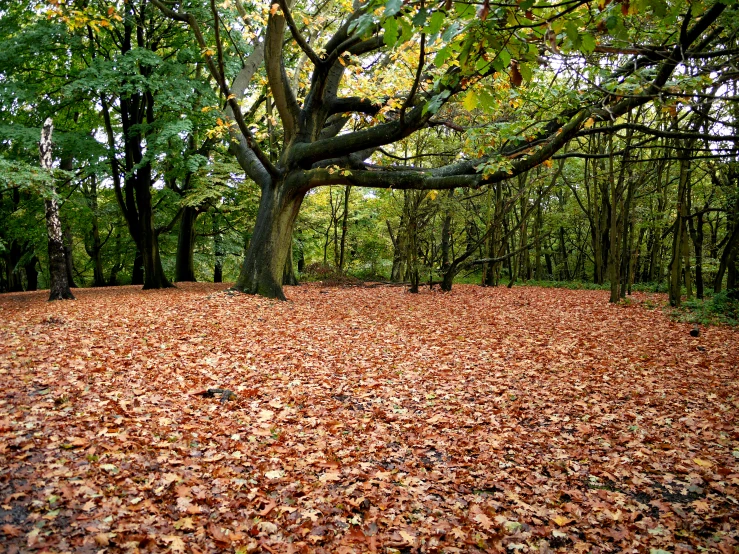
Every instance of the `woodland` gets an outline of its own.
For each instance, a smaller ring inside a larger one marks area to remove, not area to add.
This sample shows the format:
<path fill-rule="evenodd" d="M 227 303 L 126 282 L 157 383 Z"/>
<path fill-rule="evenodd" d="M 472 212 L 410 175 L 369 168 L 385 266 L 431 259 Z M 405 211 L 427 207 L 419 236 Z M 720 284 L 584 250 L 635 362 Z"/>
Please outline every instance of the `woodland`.
<path fill-rule="evenodd" d="M 734 326 L 739 320 L 739 16 L 735 0 L 275 0 L 19 0 L 0 2 L 0 389 L 0 554 L 23 552 L 542 552 L 738 552 L 739 528 L 739 341 Z"/>
<path fill-rule="evenodd" d="M 74 287 L 136 284 L 148 290 L 192 281 L 235 282 L 235 290 L 283 299 L 282 285 L 307 280 L 353 277 L 407 283 L 412 291 L 428 282 L 450 291 L 455 280 L 494 286 L 532 280 L 570 282 L 610 288 L 613 303 L 637 288 L 667 292 L 671 305 L 715 295 L 722 306 L 735 297 L 739 240 L 737 141 L 737 12 L 733 2 L 648 0 L 536 2 L 367 2 L 269 3 L 148 0 L 121 2 L 51 0 L 5 2 L 0 15 L 0 292 L 51 288 L 53 297 L 71 296 Z M 47 168 L 39 163 L 39 131 L 48 118 L 52 136 Z"/>

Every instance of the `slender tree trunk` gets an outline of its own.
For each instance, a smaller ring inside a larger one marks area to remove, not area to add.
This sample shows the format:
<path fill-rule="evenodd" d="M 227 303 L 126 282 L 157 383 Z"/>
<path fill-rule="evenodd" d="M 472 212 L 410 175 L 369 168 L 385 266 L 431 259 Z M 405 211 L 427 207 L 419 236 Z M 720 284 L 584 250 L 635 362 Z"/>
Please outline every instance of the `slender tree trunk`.
<path fill-rule="evenodd" d="M 397 233 L 394 233 L 390 222 L 386 220 L 386 222 L 390 238 L 393 245 L 393 260 L 390 279 L 394 282 L 400 282 L 403 278 L 403 249 L 401 243 L 401 231 L 403 226 L 402 217 L 401 218 L 401 222 L 399 227 Z"/>
<path fill-rule="evenodd" d="M 91 230 L 90 243 L 85 239 L 85 249 L 93 264 L 93 287 L 102 287 L 106 285 L 103 269 L 101 253 L 102 249 L 102 243 L 100 236 L 98 214 L 98 205 L 97 182 L 95 174 L 91 174 L 89 188 L 85 188 L 85 193 L 91 213 Z"/>
<path fill-rule="evenodd" d="M 686 231 L 687 201 L 686 196 L 689 171 L 689 166 L 688 151 L 684 149 L 680 151 L 680 172 L 678 188 L 677 212 L 676 221 L 674 225 L 672 248 L 672 253 L 670 265 L 669 300 L 670 306 L 679 306 L 681 301 L 682 276 L 683 264 L 683 244 Z"/>
<path fill-rule="evenodd" d="M 342 273 L 344 271 L 346 244 L 346 239 L 348 232 L 348 225 L 349 203 L 351 190 L 351 186 L 345 186 L 344 203 L 344 211 L 342 221 L 342 229 L 340 243 L 340 248 L 339 269 Z"/>
<path fill-rule="evenodd" d="M 8 291 L 11 292 L 19 292 L 23 291 L 23 284 L 19 264 L 22 257 L 23 251 L 17 240 L 11 240 L 10 246 L 6 258 L 6 275 Z"/>
<path fill-rule="evenodd" d="M 33 255 L 32 257 L 24 266 L 25 271 L 27 284 L 26 289 L 28 291 L 36 291 L 38 288 L 38 274 L 37 265 L 39 261 L 36 255 Z"/>
<path fill-rule="evenodd" d="M 45 213 L 47 228 L 49 261 L 50 265 L 50 292 L 49 301 L 64 299 L 74 299 L 67 280 L 67 272 L 62 234 L 62 230 L 55 190 L 52 185 L 51 193 L 45 201 Z M 49 117 L 44 123 L 41 135 L 40 148 L 41 167 L 49 172 L 52 168 L 52 139 L 53 123 Z"/>
<path fill-rule="evenodd" d="M 65 269 L 67 274 L 67 278 L 70 288 L 78 288 L 74 280 L 74 272 L 73 249 L 72 250 L 73 242 L 73 238 L 69 226 L 65 224 L 63 227 L 63 243 L 65 258 Z"/>
<path fill-rule="evenodd" d="M 739 199 L 733 204 L 735 204 L 733 217 L 727 218 L 727 230 L 729 237 L 721 254 L 719 266 L 717 273 L 714 279 L 714 293 L 720 293 L 722 289 L 723 281 L 724 276 L 728 267 L 732 265 L 735 258 L 735 253 L 739 246 Z"/>
<path fill-rule="evenodd" d="M 214 255 L 215 259 L 214 266 L 214 274 L 213 279 L 214 283 L 221 283 L 223 279 L 223 259 L 224 255 L 223 248 L 223 238 L 218 225 L 217 214 L 213 212 L 212 217 L 212 229 L 214 241 Z"/>

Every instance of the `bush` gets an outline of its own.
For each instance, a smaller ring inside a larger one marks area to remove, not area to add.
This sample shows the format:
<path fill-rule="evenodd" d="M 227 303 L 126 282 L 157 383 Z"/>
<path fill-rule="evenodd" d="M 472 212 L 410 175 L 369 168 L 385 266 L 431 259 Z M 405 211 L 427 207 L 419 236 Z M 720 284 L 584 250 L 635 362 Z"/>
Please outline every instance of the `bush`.
<path fill-rule="evenodd" d="M 337 268 L 333 266 L 320 263 L 314 263 L 306 266 L 300 276 L 302 280 L 309 281 L 319 281 L 326 286 L 337 286 L 361 284 L 361 281 L 355 277 L 343 273 Z"/>
<path fill-rule="evenodd" d="M 682 308 L 676 316 L 679 320 L 707 325 L 714 324 L 722 324 L 734 326 L 739 325 L 739 301 L 732 299 L 727 290 L 702 300 L 696 299 L 692 299 L 685 302 Z"/>

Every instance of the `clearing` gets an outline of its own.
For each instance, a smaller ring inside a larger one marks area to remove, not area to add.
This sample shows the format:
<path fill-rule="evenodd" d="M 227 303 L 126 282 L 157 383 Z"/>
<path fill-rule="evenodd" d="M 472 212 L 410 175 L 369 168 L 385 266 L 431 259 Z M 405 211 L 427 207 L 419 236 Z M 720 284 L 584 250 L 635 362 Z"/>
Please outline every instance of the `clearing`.
<path fill-rule="evenodd" d="M 635 294 L 630 305 L 608 305 L 606 291 L 458 286 L 449 294 L 427 291 L 412 296 L 399 287 L 353 288 L 287 287 L 288 303 L 224 292 L 225 285 L 182 284 L 176 289 L 143 292 L 137 287 L 75 290 L 77 301 L 46 303 L 47 292 L 0 295 L 0 552 L 346 552 L 698 552 L 735 552 L 739 539 L 739 333 L 714 326 L 691 338 L 689 324 L 675 323 L 653 306 L 665 303 L 662 295 Z M 193 394 L 213 386 L 232 390 L 237 398 L 225 402 Z"/>

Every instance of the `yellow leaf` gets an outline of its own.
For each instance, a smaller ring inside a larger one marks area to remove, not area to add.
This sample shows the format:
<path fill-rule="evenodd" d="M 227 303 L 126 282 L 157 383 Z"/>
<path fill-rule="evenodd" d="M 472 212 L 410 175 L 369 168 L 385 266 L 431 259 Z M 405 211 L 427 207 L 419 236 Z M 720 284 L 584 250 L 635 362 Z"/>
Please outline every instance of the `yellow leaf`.
<path fill-rule="evenodd" d="M 416 539 L 416 537 L 403 530 L 400 530 L 399 533 L 403 540 L 407 542 L 408 544 L 415 545 Z"/>
<path fill-rule="evenodd" d="M 178 553 L 181 552 L 185 552 L 186 548 L 184 541 L 178 536 L 174 535 L 160 537 L 163 541 L 169 543 L 170 551 Z"/>
<path fill-rule="evenodd" d="M 573 520 L 562 515 L 559 515 L 553 518 L 552 517 L 552 521 L 561 527 L 566 525 L 572 522 Z"/>
<path fill-rule="evenodd" d="M 712 462 L 707 460 L 703 460 L 696 457 L 693 461 L 698 465 L 702 467 L 711 467 L 715 464 Z"/>
<path fill-rule="evenodd" d="M 476 108 L 478 103 L 478 99 L 477 94 L 471 88 L 467 93 L 463 101 L 463 106 L 467 111 L 471 111 Z"/>
<path fill-rule="evenodd" d="M 594 118 L 590 117 L 585 123 L 584 126 L 585 128 L 589 128 L 593 126 L 594 122 Z"/>

